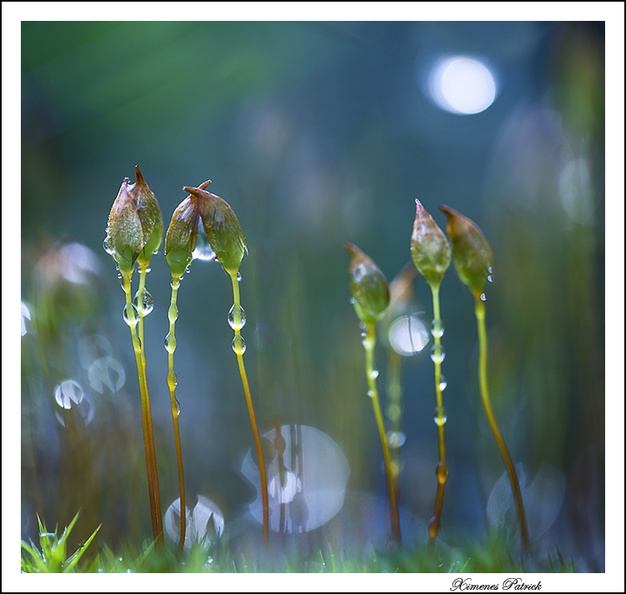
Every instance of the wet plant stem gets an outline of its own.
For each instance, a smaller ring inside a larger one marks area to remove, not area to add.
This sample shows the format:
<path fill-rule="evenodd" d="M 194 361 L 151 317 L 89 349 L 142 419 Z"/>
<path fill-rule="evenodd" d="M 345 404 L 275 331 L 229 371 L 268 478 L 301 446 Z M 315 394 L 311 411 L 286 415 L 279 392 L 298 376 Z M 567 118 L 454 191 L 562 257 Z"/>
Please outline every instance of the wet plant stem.
<path fill-rule="evenodd" d="M 387 411 L 387 418 L 389 425 L 389 430 L 392 435 L 401 435 L 402 431 L 402 379 L 401 375 L 402 369 L 402 356 L 392 349 L 394 348 L 389 348 L 387 362 L 387 394 L 388 398 Z M 400 443 L 390 443 L 390 452 L 392 473 L 395 487 L 397 492 L 399 476 L 401 467 Z"/>
<path fill-rule="evenodd" d="M 475 295 L 475 314 L 478 326 L 479 346 L 479 381 L 482 400 L 488 421 L 504 461 L 511 485 L 520 529 L 522 544 L 525 549 L 529 545 L 529 540 L 525 510 L 518 478 L 511 457 L 497 425 L 491 406 L 488 389 L 487 374 L 487 341 L 485 321 L 485 305 L 479 295 Z"/>
<path fill-rule="evenodd" d="M 376 381 L 377 373 L 374 363 L 374 352 L 376 341 L 375 323 L 371 322 L 365 322 L 365 335 L 363 341 L 366 357 L 366 371 L 368 386 L 368 395 L 370 396 L 372 403 L 382 449 L 388 487 L 390 504 L 390 515 L 392 532 L 397 543 L 401 544 L 401 536 L 398 507 L 395 486 L 394 474 L 392 468 L 391 457 L 385 430 L 383 418 L 379 401 Z"/>
<path fill-rule="evenodd" d="M 179 553 L 183 552 L 186 533 L 186 517 L 187 513 L 182 452 L 179 423 L 180 408 L 176 395 L 177 378 L 174 365 L 174 354 L 176 349 L 175 328 L 175 323 L 178 317 L 177 297 L 180 284 L 180 276 L 173 275 L 171 283 L 171 302 L 168 311 L 169 328 L 166 347 L 168 354 L 168 369 L 167 380 L 169 391 L 175 443 L 179 488 L 180 518 L 179 542 L 178 549 Z"/>
<path fill-rule="evenodd" d="M 122 286 L 126 297 L 125 314 L 125 319 L 130 328 L 131 338 L 137 366 L 140 392 L 142 417 L 142 427 L 145 453 L 148 488 L 154 541 L 162 544 L 163 538 L 163 533 L 158 478 L 150 402 L 147 381 L 145 358 L 143 351 L 143 346 L 139 339 L 137 332 L 138 316 L 132 302 L 131 287 L 131 274 L 122 274 Z"/>
<path fill-rule="evenodd" d="M 441 516 L 445 487 L 448 475 L 446 456 L 445 431 L 446 414 L 443 404 L 443 396 L 441 366 L 443 358 L 443 352 L 441 344 L 441 337 L 443 333 L 443 327 L 440 314 L 439 288 L 441 283 L 429 283 L 431 289 L 433 306 L 433 326 L 432 333 L 434 342 L 433 353 L 434 376 L 436 403 L 436 413 L 435 422 L 437 426 L 438 440 L 438 463 L 436 468 L 437 488 L 434 513 L 429 525 L 428 531 L 431 542 L 437 537 L 440 528 Z"/>
<path fill-rule="evenodd" d="M 259 468 L 262 503 L 262 513 L 263 521 L 262 528 L 263 540 L 266 545 L 269 537 L 269 507 L 267 483 L 267 478 L 260 436 L 255 414 L 248 380 L 243 357 L 245 350 L 245 343 L 241 335 L 241 329 L 245 323 L 245 318 L 240 304 L 239 277 L 238 270 L 227 270 L 232 282 L 233 298 L 234 302 L 232 312 L 232 320 L 229 314 L 229 322 L 234 331 L 233 349 L 236 355 L 247 406 L 254 439 Z"/>

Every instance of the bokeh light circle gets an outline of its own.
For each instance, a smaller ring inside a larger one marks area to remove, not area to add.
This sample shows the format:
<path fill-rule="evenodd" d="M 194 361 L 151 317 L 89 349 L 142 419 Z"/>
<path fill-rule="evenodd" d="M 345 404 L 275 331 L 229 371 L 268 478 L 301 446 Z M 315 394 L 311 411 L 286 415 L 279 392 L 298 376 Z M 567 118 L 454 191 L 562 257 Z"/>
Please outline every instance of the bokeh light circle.
<path fill-rule="evenodd" d="M 495 76 L 485 63 L 477 59 L 466 56 L 453 56 L 438 60 L 434 65 L 430 73 L 428 86 L 431 97 L 440 108 L 453 113 L 468 115 L 480 113 L 489 107 L 495 100 L 497 93 L 497 88 Z"/>

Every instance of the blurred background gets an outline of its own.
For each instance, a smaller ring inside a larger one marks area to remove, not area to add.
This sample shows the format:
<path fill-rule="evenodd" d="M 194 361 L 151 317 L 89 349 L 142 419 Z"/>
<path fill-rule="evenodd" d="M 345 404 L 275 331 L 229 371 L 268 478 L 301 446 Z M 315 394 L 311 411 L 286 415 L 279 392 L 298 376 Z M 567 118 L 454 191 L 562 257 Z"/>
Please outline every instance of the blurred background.
<path fill-rule="evenodd" d="M 308 532 L 350 548 L 384 541 L 389 527 L 381 449 L 367 392 L 359 323 L 349 300 L 347 240 L 371 255 L 391 282 L 410 261 L 409 244 L 417 197 L 443 229 L 446 220 L 436 207 L 445 203 L 473 219 L 483 230 L 495 253 L 495 278 L 486 295 L 491 394 L 497 420 L 519 470 L 535 546 L 559 550 L 583 571 L 604 571 L 604 22 L 22 22 L 22 369 L 22 538 L 36 537 L 36 515 L 64 527 L 81 508 L 76 538 L 85 538 L 102 522 L 99 539 L 113 547 L 151 537 L 137 376 L 115 263 L 102 248 L 108 214 L 124 177 L 132 178 L 137 164 L 160 203 L 166 225 L 185 193 L 180 188 L 212 179 L 211 190 L 229 202 L 241 222 L 250 252 L 241 266 L 241 299 L 247 314 L 245 358 L 258 418 L 271 443 L 280 428 L 299 470 L 285 502 L 304 492 L 310 520 L 272 526 L 279 532 Z M 250 426 L 226 317 L 232 303 L 230 281 L 217 263 L 195 261 L 180 286 L 176 360 L 188 505 L 209 501 L 234 540 L 260 534 Z M 477 339 L 472 298 L 451 267 L 441 288 L 449 477 L 443 509 L 441 539 L 485 538 L 490 529 L 516 525 L 501 460 L 481 406 L 477 378 Z M 429 335 L 432 313 L 430 291 L 422 278 L 411 278 L 399 308 L 379 329 L 378 380 L 397 465 L 405 542 L 425 544 L 436 491 L 437 445 Z M 156 436 L 163 512 L 178 496 L 164 341 L 170 295 L 168 267 L 161 252 L 153 259 L 147 285 L 156 303 L 145 324 L 148 376 Z"/>

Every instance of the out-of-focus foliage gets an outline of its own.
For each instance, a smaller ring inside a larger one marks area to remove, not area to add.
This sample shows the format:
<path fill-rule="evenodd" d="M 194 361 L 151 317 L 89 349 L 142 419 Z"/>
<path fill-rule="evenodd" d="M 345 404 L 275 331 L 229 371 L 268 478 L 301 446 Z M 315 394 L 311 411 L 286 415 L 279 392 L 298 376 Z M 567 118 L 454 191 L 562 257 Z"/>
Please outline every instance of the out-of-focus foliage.
<path fill-rule="evenodd" d="M 557 550 L 580 571 L 604 570 L 604 28 L 595 22 L 22 22 L 22 444 L 22 531 L 25 542 L 37 535 L 36 516 L 66 526 L 80 507 L 81 521 L 70 538 L 87 539 L 79 530 L 103 523 L 98 537 L 109 546 L 142 541 L 149 532 L 138 391 L 116 268 L 102 248 L 109 210 L 122 181 L 138 163 L 167 220 L 186 194 L 181 190 L 212 178 L 212 190 L 231 204 L 245 232 L 248 255 L 241 263 L 247 319 L 247 363 L 262 434 L 281 423 L 313 426 L 332 438 L 345 454 L 350 470 L 345 501 L 333 524 L 294 538 L 321 538 L 350 547 L 361 542 L 385 543 L 385 482 L 362 370 L 362 350 L 346 285 L 344 241 L 362 246 L 390 280 L 411 260 L 410 241 L 417 197 L 441 228 L 446 222 L 436 206 L 446 203 L 476 221 L 489 241 L 498 266 L 487 298 L 491 390 L 495 412 L 513 456 L 529 477 L 551 477 L 567 486 L 560 512 L 555 511 L 557 489 L 527 481 L 539 493 L 556 493 L 544 508 L 534 502 L 543 550 Z M 191 497 L 207 497 L 223 511 L 226 531 L 248 546 L 249 512 L 257 494 L 240 469 L 252 440 L 226 321 L 231 298 L 219 264 L 199 261 L 183 279 L 178 305 L 176 362 L 187 489 Z M 446 324 L 446 433 L 449 474 L 440 538 L 486 537 L 489 521 L 487 503 L 503 469 L 481 410 L 476 379 L 476 332 L 470 295 L 452 274 L 441 287 L 441 312 Z M 425 350 L 413 349 L 393 381 L 402 387 L 402 447 L 398 447 L 401 518 L 406 546 L 423 544 L 434 498 L 432 474 L 437 458 L 431 363 Z M 167 331 L 170 273 L 162 252 L 152 258 L 148 281 L 155 306 L 145 325 L 145 346 L 164 508 L 178 497 L 163 343 Z M 437 57 L 454 53 L 482 56 L 494 71 L 499 91 L 492 106 L 475 116 L 446 113 L 433 103 L 422 80 Z M 432 316 L 429 297 L 416 280 L 415 314 L 429 329 Z M 384 387 L 387 356 L 382 339 L 376 358 Z"/>

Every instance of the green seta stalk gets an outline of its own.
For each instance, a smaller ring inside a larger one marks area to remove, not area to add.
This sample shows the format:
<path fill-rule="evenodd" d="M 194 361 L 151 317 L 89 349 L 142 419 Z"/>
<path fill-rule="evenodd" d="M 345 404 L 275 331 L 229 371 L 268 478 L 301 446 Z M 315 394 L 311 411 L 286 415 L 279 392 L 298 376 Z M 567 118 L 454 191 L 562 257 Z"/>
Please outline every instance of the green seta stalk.
<path fill-rule="evenodd" d="M 520 531 L 522 546 L 528 548 L 529 542 L 526 514 L 519 482 L 513 461 L 499 429 L 491 405 L 488 387 L 487 362 L 488 355 L 485 319 L 485 296 L 484 289 L 486 282 L 492 282 L 494 270 L 493 265 L 494 260 L 492 251 L 483 233 L 473 221 L 450 207 L 440 205 L 440 209 L 447 217 L 447 231 L 452 243 L 454 263 L 460 280 L 467 285 L 475 301 L 475 316 L 477 323 L 479 346 L 479 387 L 482 401 L 488 422 L 504 462 L 509 478 L 513 494 Z"/>
<path fill-rule="evenodd" d="M 362 341 L 365 352 L 365 366 L 368 389 L 367 393 L 371 400 L 382 450 L 389 497 L 390 520 L 393 537 L 397 543 L 401 545 L 401 532 L 398 503 L 396 492 L 395 478 L 389 446 L 380 405 L 376 380 L 379 374 L 374 362 L 374 354 L 376 343 L 376 324 L 382 317 L 389 304 L 389 289 L 386 279 L 374 261 L 355 245 L 345 242 L 344 247 L 352 256 L 349 268 L 350 289 L 356 314 L 360 319 L 363 330 Z"/>

